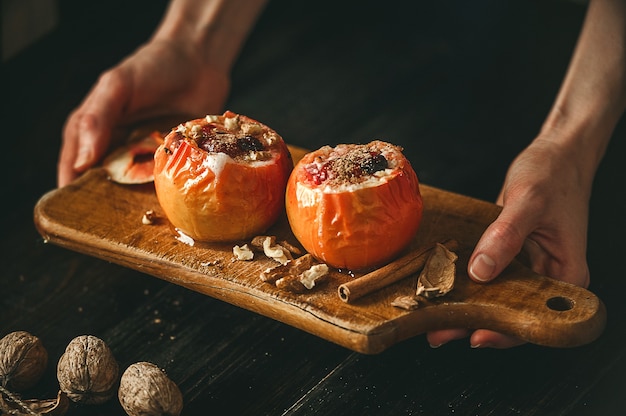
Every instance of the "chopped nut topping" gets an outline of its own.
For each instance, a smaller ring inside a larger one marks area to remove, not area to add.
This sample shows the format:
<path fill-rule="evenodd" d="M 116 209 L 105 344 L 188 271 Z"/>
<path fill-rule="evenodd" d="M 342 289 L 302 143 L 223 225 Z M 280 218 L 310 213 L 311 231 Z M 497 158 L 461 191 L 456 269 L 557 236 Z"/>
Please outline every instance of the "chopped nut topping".
<path fill-rule="evenodd" d="M 261 162 L 271 160 L 277 151 L 276 144 L 281 142 L 280 136 L 269 128 L 255 121 L 227 111 L 222 115 L 206 115 L 203 119 L 191 120 L 177 126 L 174 131 L 179 134 L 175 141 L 186 139 L 194 143 L 201 149 L 210 153 L 224 153 L 238 162 Z M 168 151 L 174 151 L 170 147 Z"/>
<path fill-rule="evenodd" d="M 254 135 L 262 133 L 263 129 L 257 124 L 246 123 L 241 126 L 242 131 L 246 134 L 250 135 Z"/>
<path fill-rule="evenodd" d="M 360 184 L 370 180 L 379 180 L 391 174 L 393 170 L 397 165 L 397 156 L 403 149 L 399 147 L 379 141 L 374 141 L 365 145 L 339 145 L 334 148 L 326 145 L 320 149 L 321 154 L 305 167 L 311 183 L 317 185 L 337 186 L 341 185 Z"/>
<path fill-rule="evenodd" d="M 237 116 L 233 117 L 225 117 L 224 120 L 224 126 L 229 130 L 233 131 L 239 128 L 239 118 L 240 117 Z"/>

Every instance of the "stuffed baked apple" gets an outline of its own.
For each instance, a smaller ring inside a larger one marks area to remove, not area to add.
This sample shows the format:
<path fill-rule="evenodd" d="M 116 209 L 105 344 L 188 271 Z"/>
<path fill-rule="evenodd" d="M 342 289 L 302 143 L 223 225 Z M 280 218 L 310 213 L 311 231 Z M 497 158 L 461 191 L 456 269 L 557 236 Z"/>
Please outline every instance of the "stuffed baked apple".
<path fill-rule="evenodd" d="M 399 147 L 382 141 L 374 141 L 367 144 L 342 144 L 335 147 L 325 146 L 304 156 L 292 171 L 286 189 L 286 211 L 292 231 L 304 248 L 316 258 L 336 268 L 355 270 L 361 270 L 378 266 L 390 261 L 409 245 L 418 229 L 422 216 L 422 202 L 417 175 Z"/>
<path fill-rule="evenodd" d="M 209 115 L 204 118 L 189 121 L 176 127 L 164 138 L 164 142 L 155 153 L 154 181 L 157 198 L 166 216 L 175 228 L 195 240 L 213 242 L 247 239 L 263 232 L 275 222 L 283 209 L 286 182 L 293 166 L 291 156 L 283 140 L 275 131 L 263 124 L 250 118 L 227 111 L 222 115 Z"/>

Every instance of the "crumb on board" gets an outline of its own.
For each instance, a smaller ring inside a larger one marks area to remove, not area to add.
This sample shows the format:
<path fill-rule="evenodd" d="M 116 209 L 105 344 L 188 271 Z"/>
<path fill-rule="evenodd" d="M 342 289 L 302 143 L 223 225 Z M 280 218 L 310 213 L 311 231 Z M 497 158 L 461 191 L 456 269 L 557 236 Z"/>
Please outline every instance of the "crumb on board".
<path fill-rule="evenodd" d="M 142 217 L 142 224 L 146 225 L 150 225 L 154 224 L 156 219 L 156 215 L 154 211 L 152 210 L 148 210 L 146 211 L 145 211 Z"/>

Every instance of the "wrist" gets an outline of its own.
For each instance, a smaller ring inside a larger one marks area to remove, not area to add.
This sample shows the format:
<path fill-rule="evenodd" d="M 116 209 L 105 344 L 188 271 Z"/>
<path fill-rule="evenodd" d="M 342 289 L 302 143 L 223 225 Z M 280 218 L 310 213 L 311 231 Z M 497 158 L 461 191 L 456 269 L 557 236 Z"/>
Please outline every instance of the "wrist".
<path fill-rule="evenodd" d="M 574 159 L 570 159 L 591 175 L 594 175 L 603 157 L 616 125 L 621 115 L 608 108 L 604 112 L 601 106 L 580 108 L 555 105 L 542 126 L 539 138 L 553 142 L 566 151 Z"/>
<path fill-rule="evenodd" d="M 576 176 L 575 180 L 585 189 L 590 192 L 596 172 L 604 155 L 615 125 L 609 126 L 598 122 L 598 120 L 590 117 L 570 117 L 561 113 L 554 116 L 554 110 L 544 124 L 539 135 L 533 142 L 534 145 L 541 147 L 546 145 L 558 154 L 552 155 L 555 159 L 574 168 L 571 172 Z"/>

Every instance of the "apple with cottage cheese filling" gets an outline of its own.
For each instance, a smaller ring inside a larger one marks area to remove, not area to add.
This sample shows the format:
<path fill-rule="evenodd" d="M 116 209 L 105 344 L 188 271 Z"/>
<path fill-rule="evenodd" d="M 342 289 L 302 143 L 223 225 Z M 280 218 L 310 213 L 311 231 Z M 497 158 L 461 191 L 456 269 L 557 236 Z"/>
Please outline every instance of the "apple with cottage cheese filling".
<path fill-rule="evenodd" d="M 183 123 L 171 130 L 155 153 L 154 181 L 157 198 L 167 218 L 178 231 L 197 241 L 220 242 L 247 239 L 265 231 L 276 221 L 284 207 L 284 197 L 286 182 L 293 167 L 293 162 L 289 151 L 281 136 L 267 126 L 248 117 L 228 111 L 221 115 L 210 115 Z"/>
<path fill-rule="evenodd" d="M 325 146 L 304 156 L 294 168 L 287 184 L 286 197 L 286 211 L 292 231 L 304 248 L 315 257 L 333 267 L 357 271 L 379 266 L 393 260 L 412 242 L 422 218 L 423 205 L 417 176 L 410 163 L 402 153 L 402 148 L 386 142 L 377 140 L 366 144 L 340 144 L 335 147 Z"/>

